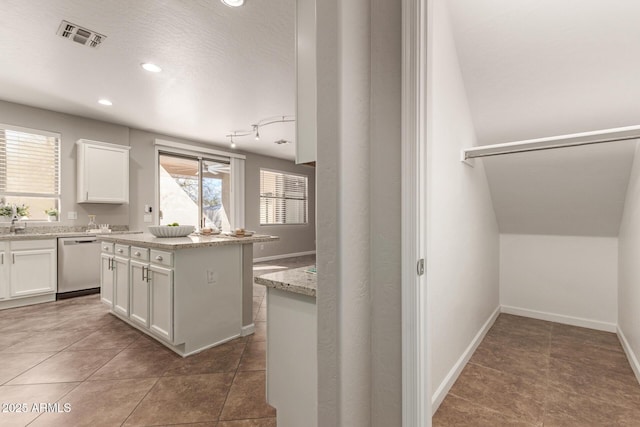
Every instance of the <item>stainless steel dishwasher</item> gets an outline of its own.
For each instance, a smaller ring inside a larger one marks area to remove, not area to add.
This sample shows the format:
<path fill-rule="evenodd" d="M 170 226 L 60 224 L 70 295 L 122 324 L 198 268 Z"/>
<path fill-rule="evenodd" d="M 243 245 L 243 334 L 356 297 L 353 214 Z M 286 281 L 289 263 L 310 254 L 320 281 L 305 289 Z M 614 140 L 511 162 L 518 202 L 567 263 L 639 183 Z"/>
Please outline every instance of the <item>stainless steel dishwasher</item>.
<path fill-rule="evenodd" d="M 98 293 L 100 289 L 100 245 L 95 236 L 84 236 L 80 237 L 58 238 L 58 286 L 57 297 L 58 299 L 94 293 Z"/>

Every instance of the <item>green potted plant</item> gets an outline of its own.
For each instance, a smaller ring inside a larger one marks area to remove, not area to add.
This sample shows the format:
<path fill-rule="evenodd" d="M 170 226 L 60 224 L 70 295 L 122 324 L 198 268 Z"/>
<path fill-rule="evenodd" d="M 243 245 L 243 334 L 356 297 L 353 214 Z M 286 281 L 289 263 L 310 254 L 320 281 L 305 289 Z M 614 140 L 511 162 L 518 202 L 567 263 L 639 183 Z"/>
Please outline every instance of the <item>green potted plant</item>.
<path fill-rule="evenodd" d="M 44 211 L 48 216 L 48 221 L 51 222 L 57 221 L 59 213 L 57 209 L 53 208 L 49 208 Z"/>
<path fill-rule="evenodd" d="M 23 204 L 19 206 L 16 206 L 16 212 L 17 216 L 21 219 L 28 219 L 29 211 L 29 207 Z"/>
<path fill-rule="evenodd" d="M 9 205 L 1 205 L 0 208 L 0 221 L 3 222 L 7 222 L 11 220 L 12 212 L 12 207 Z"/>

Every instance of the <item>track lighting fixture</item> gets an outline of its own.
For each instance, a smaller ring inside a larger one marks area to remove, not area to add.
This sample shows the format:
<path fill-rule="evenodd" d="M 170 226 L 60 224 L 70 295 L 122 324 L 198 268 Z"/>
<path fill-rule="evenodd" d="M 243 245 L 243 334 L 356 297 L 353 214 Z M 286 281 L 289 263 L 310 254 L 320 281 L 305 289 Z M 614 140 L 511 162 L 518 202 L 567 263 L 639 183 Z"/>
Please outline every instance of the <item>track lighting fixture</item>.
<path fill-rule="evenodd" d="M 256 141 L 260 140 L 260 133 L 259 131 L 261 127 L 266 126 L 277 123 L 295 122 L 295 116 L 290 115 L 288 116 L 284 115 L 282 116 L 278 116 L 266 118 L 261 120 L 256 123 L 251 125 L 251 130 L 238 130 L 229 132 L 226 136 L 230 139 L 231 148 L 236 148 L 236 145 L 233 139 L 235 137 L 242 137 L 251 135 L 255 135 L 255 139 Z"/>

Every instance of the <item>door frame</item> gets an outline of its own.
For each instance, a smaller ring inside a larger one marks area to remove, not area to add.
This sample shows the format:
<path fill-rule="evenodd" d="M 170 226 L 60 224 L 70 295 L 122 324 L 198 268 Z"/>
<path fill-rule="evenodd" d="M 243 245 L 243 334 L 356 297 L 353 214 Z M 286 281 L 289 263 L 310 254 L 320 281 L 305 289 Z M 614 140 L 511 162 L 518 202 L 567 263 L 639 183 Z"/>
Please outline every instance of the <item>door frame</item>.
<path fill-rule="evenodd" d="M 427 177 L 426 173 L 429 106 L 430 95 L 428 90 L 430 56 L 428 22 L 432 0 L 402 0 L 402 137 L 401 141 L 402 161 L 402 341 L 402 427 L 431 426 L 432 409 L 430 387 L 429 327 L 427 304 L 427 274 L 418 275 L 417 264 L 420 259 L 425 259 L 427 251 Z"/>

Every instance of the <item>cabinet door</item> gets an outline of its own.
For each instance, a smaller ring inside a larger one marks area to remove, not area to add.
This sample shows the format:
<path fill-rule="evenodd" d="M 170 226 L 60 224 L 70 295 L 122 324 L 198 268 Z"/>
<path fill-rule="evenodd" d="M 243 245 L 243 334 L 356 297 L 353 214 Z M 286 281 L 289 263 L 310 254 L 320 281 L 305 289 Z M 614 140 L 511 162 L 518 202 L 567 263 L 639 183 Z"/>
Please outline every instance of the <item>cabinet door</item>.
<path fill-rule="evenodd" d="M 128 203 L 129 197 L 129 156 L 128 147 L 119 147 L 108 144 L 95 144 L 85 143 L 80 151 L 82 156 L 78 159 L 82 163 L 78 170 L 82 173 L 78 197 L 80 202 L 109 203 Z"/>
<path fill-rule="evenodd" d="M 173 339 L 173 270 L 151 265 L 150 269 L 151 273 L 150 280 L 151 287 L 150 292 L 150 330 L 159 337 L 171 342 Z"/>
<path fill-rule="evenodd" d="M 148 264 L 131 259 L 130 264 L 131 305 L 131 310 L 130 319 L 147 328 L 149 327 L 149 284 L 147 277 L 150 273 L 148 269 Z"/>
<path fill-rule="evenodd" d="M 10 297 L 16 297 L 55 292 L 57 288 L 57 258 L 55 249 L 36 249 L 32 250 L 19 250 L 11 252 L 10 285 Z"/>
<path fill-rule="evenodd" d="M 0 301 L 9 297 L 9 284 L 8 269 L 5 265 L 8 263 L 8 259 L 7 252 L 3 251 L 0 251 Z"/>
<path fill-rule="evenodd" d="M 111 266 L 112 264 L 113 256 L 102 253 L 101 256 L 101 301 L 105 304 L 111 308 L 113 308 L 114 284 L 114 273 Z"/>
<path fill-rule="evenodd" d="M 114 269 L 114 311 L 118 314 L 129 317 L 129 260 L 115 256 L 113 264 L 115 268 Z"/>

